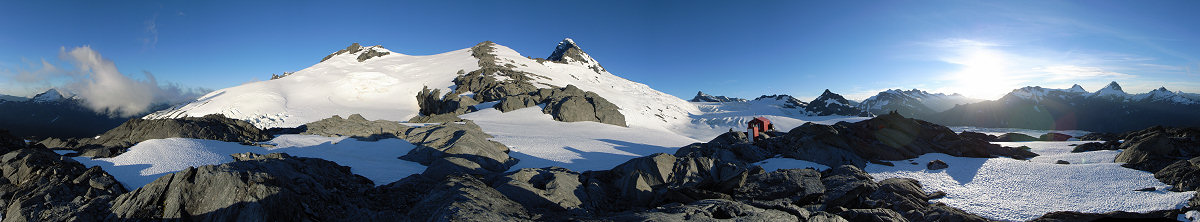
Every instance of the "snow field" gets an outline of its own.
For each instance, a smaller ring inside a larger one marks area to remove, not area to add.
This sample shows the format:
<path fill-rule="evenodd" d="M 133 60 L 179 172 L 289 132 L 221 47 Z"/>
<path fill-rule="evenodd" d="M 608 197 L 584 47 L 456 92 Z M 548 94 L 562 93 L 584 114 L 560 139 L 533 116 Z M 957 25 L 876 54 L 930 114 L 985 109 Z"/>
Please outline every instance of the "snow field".
<path fill-rule="evenodd" d="M 325 159 L 351 168 L 352 172 L 374 181 L 376 185 L 384 185 L 424 171 L 426 167 L 417 163 L 398 159 L 416 146 L 399 139 L 385 139 L 373 142 L 356 140 L 345 137 L 328 137 L 312 135 L 281 135 L 265 143 L 276 146 L 269 148 L 243 145 L 231 142 L 184 138 L 173 138 L 148 140 L 137 144 L 121 155 L 110 158 L 73 157 L 73 159 L 89 167 L 100 166 L 107 172 L 111 174 L 128 189 L 132 190 L 143 186 L 166 174 L 177 172 L 192 167 L 215 165 L 232 162 L 231 154 L 249 152 L 262 154 L 275 153 L 285 153 L 295 156 Z"/>

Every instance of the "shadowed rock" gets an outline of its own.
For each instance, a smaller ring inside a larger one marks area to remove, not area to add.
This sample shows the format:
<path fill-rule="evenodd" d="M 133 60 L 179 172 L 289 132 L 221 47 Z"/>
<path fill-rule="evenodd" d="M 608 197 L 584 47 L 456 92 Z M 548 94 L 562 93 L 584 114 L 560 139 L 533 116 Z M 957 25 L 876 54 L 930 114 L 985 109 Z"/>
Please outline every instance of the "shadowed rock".
<path fill-rule="evenodd" d="M 3 216 L 6 221 L 99 221 L 106 217 L 111 201 L 126 190 L 110 175 L 97 167 L 86 168 L 82 164 L 58 155 L 46 148 L 23 148 L 0 155 L 0 201 L 0 209 L 5 209 Z"/>

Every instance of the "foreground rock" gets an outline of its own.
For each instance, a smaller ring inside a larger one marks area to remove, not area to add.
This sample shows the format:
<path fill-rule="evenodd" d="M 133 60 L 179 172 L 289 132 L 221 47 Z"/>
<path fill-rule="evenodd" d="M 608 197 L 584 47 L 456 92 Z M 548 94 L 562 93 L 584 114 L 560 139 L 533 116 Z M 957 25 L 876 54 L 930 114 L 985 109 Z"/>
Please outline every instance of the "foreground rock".
<path fill-rule="evenodd" d="M 127 191 L 114 178 L 99 167 L 86 168 L 82 164 L 60 156 L 46 148 L 22 148 L 5 153 L 0 158 L 0 200 L 0 209 L 4 209 L 3 216 L 4 221 L 98 221 L 107 217 L 110 204 L 113 199 Z"/>
<path fill-rule="evenodd" d="M 1060 133 L 1049 132 L 1040 136 L 1039 135 L 1039 140 L 1044 141 L 1066 141 L 1072 138 L 1072 136 Z"/>
<path fill-rule="evenodd" d="M 1125 163 L 1125 167 L 1153 172 L 1157 172 L 1170 164 L 1200 156 L 1200 128 L 1176 128 L 1152 127 L 1147 129 L 1126 134 L 1125 141 L 1119 147 L 1125 150 L 1116 156 L 1115 162 Z"/>
<path fill-rule="evenodd" d="M 1120 143 L 1116 141 L 1107 141 L 1102 143 L 1100 142 L 1093 142 L 1077 145 L 1071 152 L 1075 153 L 1082 152 L 1094 151 L 1103 150 L 1116 150 L 1120 149 Z"/>
<path fill-rule="evenodd" d="M 1178 192 L 1200 190 L 1200 157 L 1196 157 L 1188 160 L 1183 160 L 1177 161 L 1154 173 L 1155 178 L 1166 184 L 1171 185 L 1171 190 Z"/>
<path fill-rule="evenodd" d="M 772 153 L 795 159 L 806 160 L 829 166 L 848 164 L 863 168 L 866 162 L 874 162 L 885 164 L 884 160 L 892 161 L 915 158 L 926 153 L 945 153 L 953 156 L 987 158 L 998 156 L 1004 156 L 1020 159 L 1027 159 L 1037 155 L 1027 150 L 1004 147 L 974 138 L 960 136 L 946 127 L 919 120 L 904 117 L 894 112 L 856 123 L 839 122 L 833 125 L 824 125 L 807 123 L 784 134 L 776 132 L 767 132 L 770 138 L 757 141 L 753 145 L 768 150 Z"/>
<path fill-rule="evenodd" d="M 1040 139 L 1025 134 L 1017 133 L 1006 133 L 1002 135 L 998 137 L 997 136 L 996 142 L 1020 142 L 1033 141 L 1037 141 Z"/>
<path fill-rule="evenodd" d="M 145 140 L 171 138 L 192 138 L 247 143 L 268 140 L 271 136 L 245 121 L 227 118 L 219 114 L 211 114 L 203 117 L 187 117 L 175 119 L 132 119 L 94 138 L 63 139 L 51 138 L 44 140 L 38 143 L 50 148 L 62 148 L 79 150 L 82 156 L 90 156 L 96 158 L 112 157 L 123 153 L 125 149 Z"/>
<path fill-rule="evenodd" d="M 1048 213 L 1038 218 L 1031 220 L 1031 222 L 1071 222 L 1094 221 L 1177 221 L 1178 215 L 1182 213 L 1177 210 L 1163 210 L 1159 211 L 1154 211 L 1143 213 L 1121 211 L 1104 213 L 1086 213 L 1066 211 L 1054 212 Z"/>

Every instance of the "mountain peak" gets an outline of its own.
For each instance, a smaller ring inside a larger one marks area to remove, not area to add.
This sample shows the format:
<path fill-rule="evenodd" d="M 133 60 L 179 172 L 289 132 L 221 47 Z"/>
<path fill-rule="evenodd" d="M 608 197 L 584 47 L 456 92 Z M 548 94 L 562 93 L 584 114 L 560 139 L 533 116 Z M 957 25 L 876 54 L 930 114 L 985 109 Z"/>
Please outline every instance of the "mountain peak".
<path fill-rule="evenodd" d="M 378 57 L 386 55 L 393 53 L 380 45 L 365 47 L 361 46 L 359 43 L 355 42 L 346 48 L 338 51 L 327 56 L 322 59 L 321 62 L 328 60 L 338 55 L 347 54 L 351 55 L 355 54 L 359 54 L 356 58 L 358 62 L 362 62 L 366 60 L 371 58 Z M 358 53 L 363 52 L 360 54 Z"/>
<path fill-rule="evenodd" d="M 1169 92 L 1170 92 L 1169 90 L 1164 87 L 1161 87 L 1159 88 L 1153 91 Z"/>
<path fill-rule="evenodd" d="M 1081 86 L 1077 84 L 1075 84 L 1070 88 L 1065 91 L 1072 92 L 1086 93 L 1086 90 Z"/>
<path fill-rule="evenodd" d="M 690 101 L 693 102 L 746 102 L 747 100 L 739 98 L 730 97 L 722 96 L 715 96 L 703 93 L 702 91 L 698 91 L 697 95 Z"/>
<path fill-rule="evenodd" d="M 1117 82 L 1113 81 L 1112 81 L 1104 88 L 1109 89 L 1120 91 L 1123 91 L 1121 87 Z"/>
<path fill-rule="evenodd" d="M 560 42 L 552 53 L 546 60 L 553 61 L 561 61 L 565 58 L 569 57 L 578 60 L 582 60 L 582 58 L 575 58 L 571 55 L 583 54 L 583 52 L 573 40 L 569 38 L 566 38 Z"/>
<path fill-rule="evenodd" d="M 52 88 L 42 93 L 38 94 L 31 99 L 31 101 L 38 102 L 54 102 L 64 100 L 65 98 L 62 93 L 53 88 Z"/>

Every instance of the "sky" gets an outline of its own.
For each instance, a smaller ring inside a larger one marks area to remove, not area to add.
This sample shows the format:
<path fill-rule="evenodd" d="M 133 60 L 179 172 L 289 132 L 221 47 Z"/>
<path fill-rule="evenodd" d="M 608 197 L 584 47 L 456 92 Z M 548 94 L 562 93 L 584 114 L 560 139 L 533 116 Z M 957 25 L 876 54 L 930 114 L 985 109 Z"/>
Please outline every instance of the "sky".
<path fill-rule="evenodd" d="M 959 93 L 974 98 L 995 99 L 1021 86 L 1067 88 L 1076 83 L 1092 92 L 1115 80 L 1129 93 L 1143 93 L 1163 86 L 1173 91 L 1200 92 L 1200 18 L 1198 1 L 599 1 L 534 1 L 161 1 L 0 1 L 0 94 L 31 96 L 52 87 L 83 94 L 92 92 L 110 110 L 160 101 L 182 100 L 204 92 L 269 79 L 272 74 L 295 71 L 314 65 L 323 57 L 356 42 L 411 55 L 429 55 L 466 48 L 488 39 L 531 57 L 547 57 L 561 39 L 569 37 L 614 74 L 688 100 L 698 91 L 716 95 L 752 98 L 766 94 L 788 94 L 809 100 L 827 89 L 859 101 L 886 89 L 916 89 L 944 93 Z"/>

